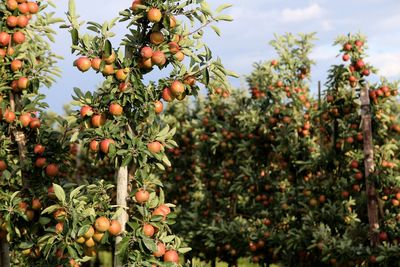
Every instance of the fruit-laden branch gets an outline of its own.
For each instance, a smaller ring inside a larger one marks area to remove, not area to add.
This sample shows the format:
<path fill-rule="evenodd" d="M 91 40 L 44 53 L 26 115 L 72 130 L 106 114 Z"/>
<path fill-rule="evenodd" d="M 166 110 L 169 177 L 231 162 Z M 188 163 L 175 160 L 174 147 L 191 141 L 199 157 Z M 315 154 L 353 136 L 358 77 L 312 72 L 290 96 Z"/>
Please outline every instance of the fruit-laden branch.
<path fill-rule="evenodd" d="M 379 230 L 378 204 L 378 200 L 376 190 L 374 183 L 370 178 L 370 174 L 374 172 L 375 165 L 374 162 L 374 156 L 372 135 L 371 114 L 369 91 L 368 86 L 364 86 L 361 91 L 361 108 L 362 124 L 364 143 L 364 160 L 365 170 L 366 188 L 368 208 L 368 215 L 370 228 L 371 242 L 371 246 L 376 246 L 379 241 L 378 228 Z"/>

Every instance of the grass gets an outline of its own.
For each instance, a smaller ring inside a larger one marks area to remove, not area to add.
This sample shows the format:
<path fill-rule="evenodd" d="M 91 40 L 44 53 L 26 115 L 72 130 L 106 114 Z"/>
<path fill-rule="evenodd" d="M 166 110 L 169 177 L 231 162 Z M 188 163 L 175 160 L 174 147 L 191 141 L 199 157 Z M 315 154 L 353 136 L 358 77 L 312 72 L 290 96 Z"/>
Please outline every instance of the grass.
<path fill-rule="evenodd" d="M 101 263 L 100 267 L 107 267 L 112 266 L 112 260 L 111 253 L 109 252 L 99 252 L 99 258 Z M 250 263 L 248 260 L 244 259 L 240 259 L 238 265 L 240 267 L 259 267 L 259 265 L 258 264 Z M 198 267 L 209 267 L 212 265 L 211 264 L 199 261 L 200 260 L 194 259 L 193 266 Z M 219 267 L 228 267 L 228 264 L 223 262 L 217 262 L 216 266 Z M 283 266 L 277 265 L 270 265 L 270 267 L 281 267 Z"/>

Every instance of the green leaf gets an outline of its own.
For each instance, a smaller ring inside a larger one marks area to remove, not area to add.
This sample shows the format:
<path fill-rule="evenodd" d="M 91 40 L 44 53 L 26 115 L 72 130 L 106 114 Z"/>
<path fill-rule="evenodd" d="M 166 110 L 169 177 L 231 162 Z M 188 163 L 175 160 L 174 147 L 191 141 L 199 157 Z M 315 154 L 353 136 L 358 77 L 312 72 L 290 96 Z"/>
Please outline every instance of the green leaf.
<path fill-rule="evenodd" d="M 104 52 L 105 57 L 109 57 L 112 53 L 112 45 L 110 41 L 108 40 L 106 40 L 105 43 L 103 52 Z"/>
<path fill-rule="evenodd" d="M 143 242 L 144 244 L 149 250 L 155 252 L 153 251 L 157 251 L 157 246 L 155 242 L 151 239 L 147 238 L 143 238 Z"/>
<path fill-rule="evenodd" d="M 178 251 L 179 253 L 184 254 L 192 250 L 192 248 L 179 248 Z"/>
<path fill-rule="evenodd" d="M 91 226 L 89 225 L 85 225 L 79 229 L 77 236 L 79 237 L 84 235 L 89 230 Z"/>
<path fill-rule="evenodd" d="M 51 206 L 50 206 L 44 209 L 41 214 L 49 214 L 53 212 L 57 209 L 61 207 L 60 205 L 56 204 Z"/>
<path fill-rule="evenodd" d="M 220 29 L 216 26 L 215 25 L 211 25 L 211 27 L 218 36 L 221 36 L 221 33 Z"/>
<path fill-rule="evenodd" d="M 72 40 L 72 44 L 75 46 L 77 46 L 79 43 L 79 35 L 78 30 L 74 28 L 75 29 L 73 29 L 70 31 Z"/>
<path fill-rule="evenodd" d="M 229 15 L 219 15 L 221 16 L 217 16 L 216 19 L 216 20 L 229 21 L 233 21 L 233 18 Z"/>
<path fill-rule="evenodd" d="M 66 199 L 65 193 L 62 187 L 59 185 L 53 183 L 54 191 L 57 198 L 64 206 Z"/>
<path fill-rule="evenodd" d="M 217 13 L 219 13 L 226 9 L 227 9 L 233 6 L 232 4 L 223 4 L 219 6 L 216 10 Z"/>

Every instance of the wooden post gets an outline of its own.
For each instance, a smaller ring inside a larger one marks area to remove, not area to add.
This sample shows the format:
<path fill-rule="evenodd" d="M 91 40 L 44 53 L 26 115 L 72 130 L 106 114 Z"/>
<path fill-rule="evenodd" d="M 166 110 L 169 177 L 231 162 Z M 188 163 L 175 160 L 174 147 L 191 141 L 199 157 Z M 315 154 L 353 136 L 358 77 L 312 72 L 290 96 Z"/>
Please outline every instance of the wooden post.
<path fill-rule="evenodd" d="M 370 103 L 369 94 L 369 90 L 368 86 L 364 86 L 361 91 L 361 113 L 364 147 L 364 162 L 365 170 L 366 188 L 368 207 L 368 215 L 370 228 L 371 244 L 372 246 L 376 246 L 379 241 L 379 234 L 377 231 L 379 228 L 379 211 L 378 200 L 375 186 L 374 182 L 369 179 L 370 174 L 374 172 L 375 167 L 374 160 L 373 142 L 372 133 L 372 124 Z"/>
<path fill-rule="evenodd" d="M 128 167 L 120 167 L 117 171 L 116 177 L 117 179 L 117 195 L 116 204 L 120 207 L 124 208 L 124 209 L 118 217 L 117 219 L 118 221 L 121 225 L 121 231 L 124 232 L 126 227 L 126 223 L 128 222 L 128 214 L 125 208 L 127 208 L 128 188 Z M 121 267 L 124 265 L 123 264 L 118 256 L 114 256 L 114 266 L 117 267 Z M 118 251 L 118 244 L 122 241 L 122 237 L 117 235 L 115 245 L 116 251 Z"/>

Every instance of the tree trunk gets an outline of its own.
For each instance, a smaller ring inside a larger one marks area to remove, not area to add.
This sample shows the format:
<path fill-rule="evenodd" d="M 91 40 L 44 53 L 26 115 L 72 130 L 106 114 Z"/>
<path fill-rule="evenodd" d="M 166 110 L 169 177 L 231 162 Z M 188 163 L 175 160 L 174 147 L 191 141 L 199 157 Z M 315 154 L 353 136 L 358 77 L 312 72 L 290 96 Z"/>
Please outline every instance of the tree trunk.
<path fill-rule="evenodd" d="M 9 246 L 6 240 L 1 240 L 0 249 L 0 266 L 3 267 L 10 267 L 10 259 L 9 250 Z"/>
<path fill-rule="evenodd" d="M 369 94 L 369 90 L 367 86 L 361 89 L 361 108 L 362 124 L 364 147 L 364 162 L 365 170 L 366 188 L 368 207 L 368 215 L 370 228 L 371 244 L 372 246 L 376 246 L 379 241 L 379 235 L 377 231 L 379 228 L 379 219 L 378 215 L 379 210 L 378 201 L 376 190 L 374 182 L 369 179 L 369 175 L 374 172 L 375 167 L 374 162 L 373 140 L 372 135 L 372 125 L 370 103 Z"/>
<path fill-rule="evenodd" d="M 211 261 L 211 267 L 216 267 L 216 258 L 213 258 Z"/>
<path fill-rule="evenodd" d="M 122 232 L 124 232 L 126 227 L 126 223 L 128 222 L 128 214 L 126 210 L 127 206 L 128 190 L 128 167 L 120 167 L 117 172 L 117 201 L 116 199 L 117 204 L 120 208 L 124 208 L 124 209 L 118 217 L 117 219 L 121 225 Z M 114 258 L 114 267 L 121 267 L 124 265 L 123 264 L 117 254 Z M 122 239 L 121 235 L 116 237 L 115 247 L 116 253 L 118 250 L 118 245 L 121 241 Z"/>

